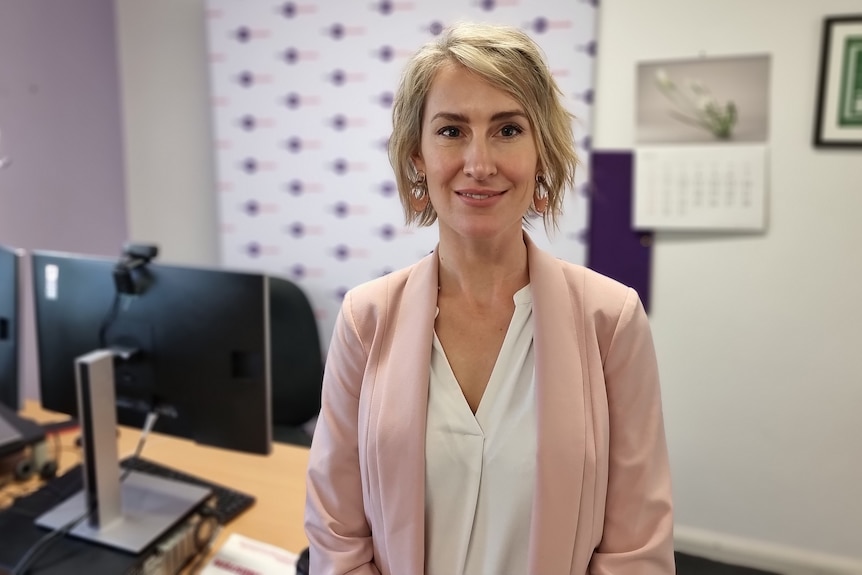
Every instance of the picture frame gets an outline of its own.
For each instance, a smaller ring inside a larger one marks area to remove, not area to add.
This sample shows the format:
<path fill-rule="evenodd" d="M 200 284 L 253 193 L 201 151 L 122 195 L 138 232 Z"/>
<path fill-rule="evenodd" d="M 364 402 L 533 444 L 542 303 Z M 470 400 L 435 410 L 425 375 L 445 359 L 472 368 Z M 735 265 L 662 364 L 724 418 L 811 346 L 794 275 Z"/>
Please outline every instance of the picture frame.
<path fill-rule="evenodd" d="M 862 148 L 862 14 L 826 17 L 823 22 L 818 91 L 813 143 L 816 148 Z"/>

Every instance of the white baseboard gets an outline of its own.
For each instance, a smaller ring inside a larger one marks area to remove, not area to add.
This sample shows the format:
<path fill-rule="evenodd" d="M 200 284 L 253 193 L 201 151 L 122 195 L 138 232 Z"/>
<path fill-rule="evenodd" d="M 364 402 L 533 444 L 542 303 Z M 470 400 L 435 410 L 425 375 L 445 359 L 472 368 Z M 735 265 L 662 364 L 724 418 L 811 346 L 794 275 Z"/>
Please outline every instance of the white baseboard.
<path fill-rule="evenodd" d="M 721 534 L 701 529 L 682 526 L 675 526 L 674 538 L 676 551 L 699 556 L 717 561 L 770 571 L 783 575 L 862 575 L 862 559 L 838 556 L 794 548 L 781 545 Z"/>

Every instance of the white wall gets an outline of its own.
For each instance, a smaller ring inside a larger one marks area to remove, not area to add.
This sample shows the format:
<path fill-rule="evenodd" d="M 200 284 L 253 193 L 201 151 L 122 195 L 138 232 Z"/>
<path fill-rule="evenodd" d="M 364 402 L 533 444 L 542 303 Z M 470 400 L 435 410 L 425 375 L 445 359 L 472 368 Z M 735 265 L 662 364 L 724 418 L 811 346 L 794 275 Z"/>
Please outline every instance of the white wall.
<path fill-rule="evenodd" d="M 631 148 L 634 144 L 634 103 L 635 63 L 640 60 L 752 53 L 772 54 L 771 165 L 771 210 L 769 230 L 763 235 L 658 234 L 654 250 L 652 323 L 660 360 L 680 537 L 693 527 L 697 535 L 720 534 L 862 560 L 862 364 L 860 324 L 862 320 L 862 258 L 856 252 L 862 244 L 862 151 L 815 151 L 811 145 L 823 14 L 862 13 L 862 2 L 847 0 L 790 3 L 785 0 L 726 0 L 709 2 L 685 0 L 606 0 L 601 3 L 595 143 L 597 148 Z"/>
<path fill-rule="evenodd" d="M 211 115 L 205 33 L 205 9 L 203 0 L 116 0 L 116 16 L 123 108 L 125 121 L 126 183 L 129 234 L 132 241 L 157 243 L 160 247 L 159 261 L 211 265 L 218 263 L 217 217 L 214 191 L 215 169 L 210 124 Z"/>
<path fill-rule="evenodd" d="M 827 0 L 789 3 L 782 0 L 603 0 L 601 4 L 595 143 L 598 148 L 630 148 L 634 143 L 634 84 L 636 60 L 765 52 L 772 53 L 771 223 L 765 235 L 731 237 L 701 234 L 659 234 L 655 243 L 652 322 L 661 363 L 667 425 L 673 467 L 680 546 L 763 565 L 845 566 L 843 572 L 862 573 L 862 416 L 862 355 L 857 350 L 860 343 L 862 260 L 854 251 L 862 244 L 862 152 L 816 152 L 810 147 L 822 15 L 862 11 L 860 0 Z M 203 0 L 117 0 L 126 130 L 129 224 L 133 238 L 158 241 L 168 259 L 207 264 L 217 260 L 216 228 L 203 25 Z"/>

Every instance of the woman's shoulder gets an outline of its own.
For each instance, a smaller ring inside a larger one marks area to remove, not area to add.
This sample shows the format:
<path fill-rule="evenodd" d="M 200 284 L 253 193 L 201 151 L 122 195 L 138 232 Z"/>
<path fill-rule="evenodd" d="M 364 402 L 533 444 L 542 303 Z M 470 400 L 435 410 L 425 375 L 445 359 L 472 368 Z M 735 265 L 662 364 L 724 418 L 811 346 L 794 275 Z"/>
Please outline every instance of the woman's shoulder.
<path fill-rule="evenodd" d="M 582 265 L 568 261 L 537 247 L 529 240 L 531 257 L 535 258 L 535 269 L 538 277 L 531 280 L 554 283 L 559 282 L 561 277 L 565 283 L 570 296 L 583 311 L 618 312 L 625 302 L 635 294 L 633 289 L 619 281 Z"/>
<path fill-rule="evenodd" d="M 620 308 L 632 295 L 637 295 L 633 288 L 615 279 L 584 266 L 557 258 L 557 263 L 562 271 L 570 291 L 575 296 L 582 300 L 585 306 L 595 308 Z"/>
<path fill-rule="evenodd" d="M 615 279 L 583 266 L 559 260 L 575 308 L 588 329 L 595 331 L 600 347 L 606 352 L 610 342 L 618 330 L 636 326 L 636 329 L 649 329 L 644 308 L 639 295 L 635 289 Z"/>

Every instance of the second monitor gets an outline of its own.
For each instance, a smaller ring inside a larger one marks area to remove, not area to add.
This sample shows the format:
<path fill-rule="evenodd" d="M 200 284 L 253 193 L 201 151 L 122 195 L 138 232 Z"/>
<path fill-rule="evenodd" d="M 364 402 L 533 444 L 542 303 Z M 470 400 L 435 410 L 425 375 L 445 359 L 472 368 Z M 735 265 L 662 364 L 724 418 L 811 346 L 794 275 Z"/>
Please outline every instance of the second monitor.
<path fill-rule="evenodd" d="M 0 245 L 0 403 L 16 411 L 19 407 L 19 323 L 20 319 L 19 284 L 20 263 L 22 255 L 20 250 Z"/>
<path fill-rule="evenodd" d="M 250 452 L 268 453 L 272 434 L 272 419 L 296 426 L 319 413 L 322 366 L 319 337 L 312 310 L 301 289 L 287 280 L 262 274 L 147 263 L 129 272 L 124 279 L 132 284 L 123 287 L 115 280 L 117 261 L 103 257 L 36 251 L 32 255 L 41 395 L 43 408 L 77 416 L 74 359 L 97 349 L 110 348 L 125 358 L 116 360 L 115 373 L 118 423 L 140 427 L 153 405 L 162 413 L 155 430 L 192 439 L 199 443 Z"/>

